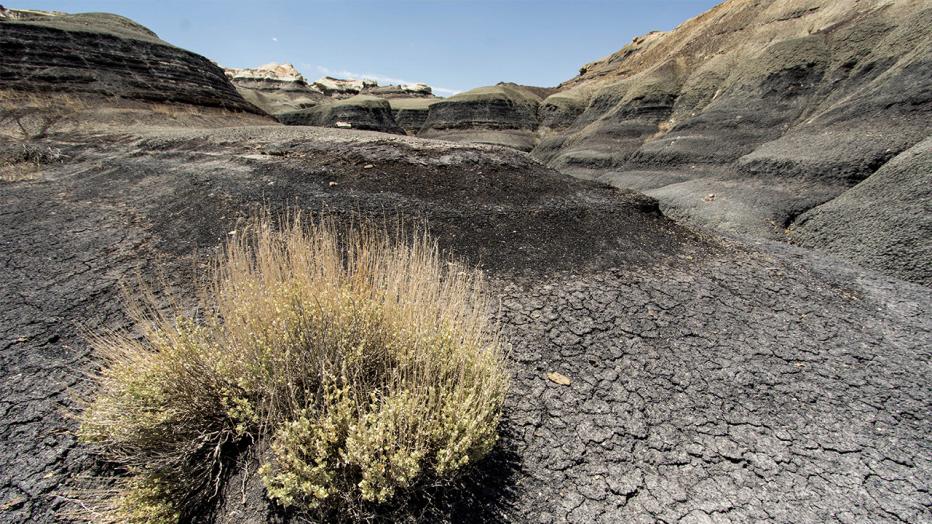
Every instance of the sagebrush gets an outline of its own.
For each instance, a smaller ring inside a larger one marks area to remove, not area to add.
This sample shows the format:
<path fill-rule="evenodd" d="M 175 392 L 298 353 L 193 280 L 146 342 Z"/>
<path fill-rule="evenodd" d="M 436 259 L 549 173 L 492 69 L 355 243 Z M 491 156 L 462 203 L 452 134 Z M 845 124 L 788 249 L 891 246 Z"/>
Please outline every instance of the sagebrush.
<path fill-rule="evenodd" d="M 334 511 L 348 515 L 449 479 L 487 454 L 495 444 L 502 406 L 509 384 L 497 325 L 489 320 L 491 305 L 480 273 L 441 256 L 435 244 L 424 232 L 407 236 L 368 226 L 341 230 L 326 220 L 307 223 L 296 215 L 283 224 L 261 217 L 228 242 L 198 300 L 197 315 L 187 314 L 178 306 L 165 313 L 152 292 L 130 308 L 142 334 L 110 333 L 94 338 L 93 345 L 104 361 L 97 395 L 81 415 L 80 437 L 127 470 L 120 495 L 113 499 L 109 513 L 115 521 L 173 522 L 200 511 L 218 491 L 230 456 L 250 446 L 262 451 L 260 475 L 272 500 L 300 511 Z"/>

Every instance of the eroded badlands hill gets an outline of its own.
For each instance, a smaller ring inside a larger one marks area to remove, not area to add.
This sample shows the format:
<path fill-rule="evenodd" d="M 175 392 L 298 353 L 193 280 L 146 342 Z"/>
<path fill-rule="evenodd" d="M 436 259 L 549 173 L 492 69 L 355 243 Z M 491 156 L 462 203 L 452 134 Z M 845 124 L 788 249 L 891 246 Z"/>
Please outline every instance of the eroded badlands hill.
<path fill-rule="evenodd" d="M 537 142 L 538 114 L 543 92 L 547 91 L 514 84 L 501 83 L 494 86 L 479 88 L 461 93 L 432 105 L 417 136 L 464 142 L 498 144 L 529 152 Z"/>
<path fill-rule="evenodd" d="M 155 33 L 123 17 L 104 13 L 67 14 L 29 11 L 10 11 L 8 16 L 0 18 L 0 88 L 40 93 L 73 93 L 158 102 L 173 102 L 259 113 L 259 109 L 244 100 L 227 80 L 222 69 L 200 55 L 175 47 L 159 39 Z"/>
<path fill-rule="evenodd" d="M 581 75 L 558 86 L 556 93 L 540 98 L 507 92 L 500 86 L 478 90 L 453 113 L 455 98 L 433 107 L 420 134 L 453 140 L 497 143 L 523 149 L 563 172 L 655 195 L 667 214 L 729 232 L 765 238 L 780 238 L 802 213 L 835 198 L 872 175 L 893 158 L 929 137 L 932 130 L 932 5 L 922 0 L 865 0 L 840 2 L 824 0 L 729 0 L 667 33 L 654 32 L 637 39 L 613 55 L 581 67 Z M 837 238 L 806 241 L 802 226 L 798 240 L 811 246 L 832 244 L 832 251 L 855 261 L 872 260 L 878 269 L 893 268 L 904 249 L 914 261 L 932 249 L 932 234 L 925 220 L 889 221 L 924 207 L 924 193 L 911 192 L 884 204 L 895 208 L 863 219 L 850 199 L 842 199 L 823 215 L 821 230 L 838 232 Z M 920 168 L 901 175 L 910 186 L 932 185 L 932 175 Z M 894 271 L 902 277 L 928 283 L 930 269 L 912 266 Z M 868 230 L 884 230 L 885 239 L 877 242 Z M 891 250 L 883 245 L 913 246 Z"/>
<path fill-rule="evenodd" d="M 616 54 L 584 67 L 585 73 L 563 85 L 558 99 L 576 96 L 589 101 L 577 119 L 559 136 L 543 140 L 534 155 L 568 172 L 642 190 L 658 191 L 674 210 L 687 209 L 694 218 L 730 229 L 763 233 L 792 222 L 796 214 L 812 206 L 812 200 L 829 199 L 867 177 L 894 156 L 926 138 L 930 132 L 932 60 L 932 7 L 926 2 L 905 0 L 848 2 L 806 1 L 762 2 L 731 0 L 667 33 L 655 33 L 634 42 Z M 773 195 L 754 210 L 739 209 L 748 202 L 739 193 L 770 190 Z M 715 192 L 715 203 L 687 205 Z"/>
<path fill-rule="evenodd" d="M 224 72 L 239 93 L 246 99 L 270 115 L 312 107 L 322 101 L 327 96 L 321 89 L 316 89 L 307 83 L 304 77 L 291 64 L 281 64 L 271 63 L 252 69 L 225 68 Z"/>

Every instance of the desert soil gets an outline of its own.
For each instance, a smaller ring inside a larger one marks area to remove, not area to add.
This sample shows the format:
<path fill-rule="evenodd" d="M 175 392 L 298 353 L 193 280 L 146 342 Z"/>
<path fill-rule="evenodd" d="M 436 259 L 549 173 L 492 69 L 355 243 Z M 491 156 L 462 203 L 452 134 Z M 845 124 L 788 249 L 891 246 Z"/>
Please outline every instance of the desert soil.
<path fill-rule="evenodd" d="M 662 216 L 652 198 L 559 174 L 517 152 L 492 146 L 459 145 L 372 133 L 298 127 L 250 126 L 226 129 L 129 128 L 121 132 L 88 130 L 50 138 L 42 144 L 61 153 L 61 159 L 0 183 L 0 239 L 3 255 L 0 276 L 0 499 L 0 522 L 46 522 L 76 508 L 73 490 L 110 471 L 75 442 L 73 413 L 92 386 L 86 374 L 96 366 L 84 335 L 104 329 L 132 329 L 121 302 L 121 286 L 163 280 L 182 298 L 191 290 L 209 256 L 258 208 L 309 209 L 349 220 L 403 217 L 411 223 L 425 220 L 444 249 L 486 269 L 498 298 L 516 384 L 507 405 L 502 444 L 457 502 L 430 514 L 431 520 L 533 522 L 711 522 L 765 520 L 777 522 L 919 522 L 932 520 L 932 440 L 929 423 L 932 412 L 932 299 L 929 289 L 863 270 L 827 256 L 783 244 L 730 239 L 680 225 Z M 215 516 L 218 521 L 239 521 L 262 510 L 227 500 Z M 567 386 L 546 378 L 553 371 L 571 379 Z"/>

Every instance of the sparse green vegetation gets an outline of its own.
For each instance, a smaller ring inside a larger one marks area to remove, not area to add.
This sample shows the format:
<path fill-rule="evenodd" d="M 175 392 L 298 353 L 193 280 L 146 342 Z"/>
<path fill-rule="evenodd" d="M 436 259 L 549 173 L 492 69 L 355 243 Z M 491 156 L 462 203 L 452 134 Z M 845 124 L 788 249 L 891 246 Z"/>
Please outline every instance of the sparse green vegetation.
<path fill-rule="evenodd" d="M 508 382 L 496 326 L 488 321 L 489 307 L 481 274 L 441 257 L 434 243 L 423 233 L 407 239 L 365 227 L 342 234 L 327 222 L 307 225 L 299 217 L 277 228 L 266 218 L 254 221 L 245 234 L 237 234 L 215 266 L 200 301 L 197 320 L 177 307 L 165 315 L 151 294 L 131 309 L 143 333 L 110 333 L 94 339 L 94 346 L 105 362 L 99 377 L 100 390 L 81 416 L 80 436 L 129 472 L 112 519 L 135 522 L 172 522 L 202 508 L 214 495 L 231 456 L 253 444 L 263 451 L 260 475 L 273 501 L 300 511 L 335 511 L 351 515 L 427 485 L 441 483 L 487 454 L 494 445 Z"/>

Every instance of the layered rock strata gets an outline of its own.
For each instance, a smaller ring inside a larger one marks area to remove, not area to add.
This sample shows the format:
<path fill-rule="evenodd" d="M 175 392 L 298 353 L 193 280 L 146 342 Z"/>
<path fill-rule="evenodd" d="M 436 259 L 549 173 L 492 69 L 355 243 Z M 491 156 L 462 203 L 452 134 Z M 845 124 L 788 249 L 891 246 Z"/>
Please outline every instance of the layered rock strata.
<path fill-rule="evenodd" d="M 157 102 L 171 102 L 252 112 L 260 111 L 241 96 L 225 77 L 223 70 L 202 56 L 173 46 L 161 40 L 151 31 L 123 17 L 100 13 L 75 14 L 11 11 L 17 15 L 0 18 L 0 84 L 3 88 L 38 93 L 46 92 L 88 94 Z"/>
<path fill-rule="evenodd" d="M 402 128 L 409 135 L 416 135 L 423 127 L 427 119 L 430 107 L 438 102 L 438 98 L 393 98 L 389 100 L 393 116 L 398 126 Z"/>
<path fill-rule="evenodd" d="M 536 133 L 538 122 L 537 112 L 542 98 L 530 89 L 514 84 L 497 84 L 499 85 L 474 89 L 443 100 L 431 105 L 427 117 L 418 136 L 465 142 L 486 143 L 504 145 L 529 152 L 537 142 Z"/>
<path fill-rule="evenodd" d="M 377 131 L 398 134 L 404 134 L 403 129 L 399 127 L 393 116 L 391 106 L 387 100 L 368 95 L 358 95 L 350 98 L 324 101 L 311 108 L 277 115 L 278 120 L 287 125 L 303 125 L 348 128 Z"/>

